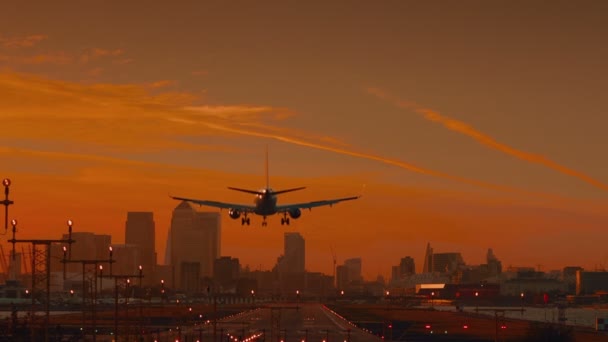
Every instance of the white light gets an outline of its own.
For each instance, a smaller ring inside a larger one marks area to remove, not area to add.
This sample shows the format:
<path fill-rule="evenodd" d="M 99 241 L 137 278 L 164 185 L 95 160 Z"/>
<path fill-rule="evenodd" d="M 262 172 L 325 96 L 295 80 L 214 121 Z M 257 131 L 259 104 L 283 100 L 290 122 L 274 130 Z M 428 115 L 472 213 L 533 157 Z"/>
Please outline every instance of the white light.
<path fill-rule="evenodd" d="M 7 187 L 11 185 L 11 183 L 10 179 L 6 178 L 4 179 L 3 180 L 3 184 L 6 188 Z"/>

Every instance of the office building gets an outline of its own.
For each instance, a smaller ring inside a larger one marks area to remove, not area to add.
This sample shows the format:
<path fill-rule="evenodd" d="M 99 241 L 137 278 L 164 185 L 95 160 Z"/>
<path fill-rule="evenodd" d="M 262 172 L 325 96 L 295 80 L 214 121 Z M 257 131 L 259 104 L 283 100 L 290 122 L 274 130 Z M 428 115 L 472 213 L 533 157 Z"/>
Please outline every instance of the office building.
<path fill-rule="evenodd" d="M 363 281 L 362 274 L 362 262 L 361 258 L 353 258 L 345 260 L 344 265 L 346 267 L 347 273 L 348 283 L 354 282 L 361 282 Z"/>
<path fill-rule="evenodd" d="M 141 256 L 141 264 L 145 273 L 143 284 L 146 285 L 152 285 L 155 279 L 154 275 L 156 263 L 155 240 L 155 224 L 152 212 L 128 212 L 125 228 L 125 244 L 138 246 L 140 248 Z"/>
<path fill-rule="evenodd" d="M 216 283 L 220 288 L 219 291 L 224 292 L 235 290 L 237 281 L 239 277 L 240 266 L 238 258 L 233 258 L 229 256 L 225 256 L 215 260 L 214 269 L 214 274 L 213 278 Z"/>
<path fill-rule="evenodd" d="M 415 266 L 414 259 L 409 256 L 401 259 L 399 266 L 393 266 L 392 268 L 391 281 L 397 281 L 404 278 L 415 274 Z"/>
<path fill-rule="evenodd" d="M 297 232 L 286 232 L 284 235 L 284 252 L 280 267 L 280 272 L 299 273 L 303 273 L 305 270 L 305 239 Z"/>
<path fill-rule="evenodd" d="M 212 278 L 214 262 L 220 255 L 221 221 L 219 212 L 198 212 L 193 209 L 188 202 L 183 201 L 174 209 L 172 217 L 168 240 L 169 258 L 169 264 L 172 265 L 173 274 L 169 286 L 178 289 L 182 288 L 183 282 L 188 279 L 189 288 L 192 283 L 191 278 L 197 274 L 201 278 L 207 277 Z M 188 275 L 182 273 L 182 267 L 186 262 L 188 266 Z M 197 263 L 200 269 L 198 273 L 192 271 L 193 263 Z"/>

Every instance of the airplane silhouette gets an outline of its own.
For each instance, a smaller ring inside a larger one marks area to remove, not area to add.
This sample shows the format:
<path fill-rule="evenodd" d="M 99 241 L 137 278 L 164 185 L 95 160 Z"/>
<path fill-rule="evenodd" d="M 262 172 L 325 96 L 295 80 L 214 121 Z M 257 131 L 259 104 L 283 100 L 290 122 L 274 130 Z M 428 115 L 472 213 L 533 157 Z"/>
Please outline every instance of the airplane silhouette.
<path fill-rule="evenodd" d="M 266 166 L 265 170 L 266 178 L 266 187 L 258 191 L 232 187 L 228 187 L 228 189 L 247 193 L 255 195 L 253 205 L 228 203 L 215 201 L 194 199 L 170 196 L 172 199 L 191 202 L 191 203 L 224 209 L 228 209 L 229 215 L 232 219 L 237 219 L 241 218 L 241 225 L 250 224 L 249 214 L 259 215 L 263 217 L 262 226 L 267 226 L 266 217 L 275 214 L 282 214 L 281 224 L 289 225 L 291 219 L 298 219 L 301 215 L 301 209 L 311 209 L 315 207 L 328 206 L 344 201 L 355 200 L 362 196 L 355 196 L 333 199 L 283 205 L 277 205 L 277 195 L 300 190 L 305 189 L 305 187 L 299 187 L 275 191 L 269 187 L 268 156 L 268 152 L 266 149 Z"/>

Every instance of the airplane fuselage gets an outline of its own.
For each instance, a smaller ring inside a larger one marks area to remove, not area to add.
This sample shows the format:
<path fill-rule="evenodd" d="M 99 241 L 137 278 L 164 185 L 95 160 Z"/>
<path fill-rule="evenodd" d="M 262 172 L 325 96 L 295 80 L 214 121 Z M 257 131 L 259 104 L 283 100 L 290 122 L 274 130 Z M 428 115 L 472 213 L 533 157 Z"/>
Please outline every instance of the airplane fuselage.
<path fill-rule="evenodd" d="M 254 213 L 258 215 L 265 216 L 273 215 L 277 213 L 276 207 L 277 205 L 277 196 L 273 195 L 272 189 L 268 188 L 266 189 L 262 189 L 259 194 L 255 195 L 254 201 L 255 209 Z"/>

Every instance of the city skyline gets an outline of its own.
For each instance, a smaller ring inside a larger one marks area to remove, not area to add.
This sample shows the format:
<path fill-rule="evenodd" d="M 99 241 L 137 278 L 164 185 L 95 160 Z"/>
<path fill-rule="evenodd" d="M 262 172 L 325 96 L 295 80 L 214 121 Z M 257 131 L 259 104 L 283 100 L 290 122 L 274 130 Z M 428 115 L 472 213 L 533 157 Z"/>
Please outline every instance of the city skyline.
<path fill-rule="evenodd" d="M 362 257 L 350 256 L 336 262 L 336 275 L 341 274 L 340 267 L 349 274 L 341 277 L 358 279 L 356 275 L 361 275 L 363 281 L 375 281 L 381 276 L 388 280 L 394 279 L 396 274 L 400 276 L 429 273 L 438 274 L 450 274 L 463 267 L 473 267 L 484 266 L 482 262 L 469 262 L 457 251 L 441 251 L 437 253 L 428 241 L 422 259 L 425 264 L 416 266 L 417 257 L 415 253 L 402 257 L 383 267 L 389 269 L 388 277 L 384 272 L 367 271 L 362 266 L 365 262 Z M 275 263 L 265 267 L 241 263 L 239 255 L 223 255 L 218 253 L 217 258 L 207 258 L 199 252 L 200 256 L 179 257 L 177 262 L 198 263 L 205 259 L 208 264 L 223 261 L 236 262 L 242 270 L 259 271 L 271 271 L 276 268 L 279 273 L 290 273 L 319 272 L 331 276 L 332 270 L 322 270 L 306 267 L 306 240 L 300 232 L 288 231 L 283 234 L 283 244 L 270 251 L 276 254 Z M 111 242 L 111 236 L 87 231 L 74 231 L 72 235 L 75 242 L 72 248 L 72 254 L 77 259 L 93 260 L 91 259 L 105 260 L 108 256 L 108 247 L 112 245 L 117 264 L 113 267 L 119 273 L 132 273 L 145 263 L 146 257 L 151 251 L 144 251 L 140 244 Z M 186 202 L 181 202 L 174 210 L 174 227 L 179 230 L 186 231 L 189 238 L 197 234 L 203 234 L 217 222 L 218 212 L 197 211 Z M 530 264 L 520 265 L 505 264 L 503 272 L 513 272 L 513 270 L 533 270 L 543 273 L 561 272 L 570 267 L 587 271 L 606 271 L 605 264 L 596 265 L 592 268 L 586 268 L 579 265 L 565 264 L 555 268 L 547 268 L 532 261 Z M 137 222 L 130 227 L 128 222 L 125 226 L 125 237 L 128 236 L 127 229 L 140 226 L 136 229 L 151 229 L 149 224 L 153 219 L 153 212 L 126 212 L 126 218 Z M 149 285 L 153 285 L 160 279 L 153 269 L 157 266 L 174 266 L 173 271 L 163 276 L 180 278 L 180 266 L 171 263 L 171 258 L 160 262 L 160 256 L 154 266 L 144 267 L 151 282 L 145 282 Z M 51 270 L 55 272 L 64 269 L 61 260 L 63 244 L 55 243 L 51 245 Z M 492 248 L 488 248 L 485 257 L 486 264 L 494 274 L 501 273 L 501 260 L 495 256 Z M 197 272 L 201 278 L 211 276 L 215 271 L 208 272 L 208 266 L 196 265 L 202 269 Z M 80 265 L 68 265 L 68 272 L 79 273 Z M 24 265 L 27 271 L 31 261 L 26 254 Z M 167 280 L 167 285 L 172 285 L 173 281 L 179 288 L 179 280 Z M 22 253 L 17 253 L 19 257 L 17 267 L 21 267 Z M 9 262 L 5 271 L 9 274 L 13 264 Z M 5 256 L 8 260 L 13 252 L 9 251 Z M 211 245 L 214 243 L 205 239 L 206 243 Z M 63 234 L 62 239 L 67 240 L 67 235 Z M 169 238 L 168 244 L 173 244 Z M 196 229 L 203 229 L 197 233 Z M 194 240 L 194 245 L 199 243 Z"/>
<path fill-rule="evenodd" d="M 289 230 L 299 231 L 306 240 L 308 267 L 331 275 L 332 245 L 339 261 L 360 256 L 365 262 L 364 277 L 390 276 L 390 267 L 407 254 L 415 257 L 419 269 L 427 241 L 438 251 L 460 251 L 467 261 L 483 262 L 488 246 L 494 249 L 506 266 L 540 264 L 547 270 L 575 264 L 590 269 L 608 262 L 604 242 L 608 220 L 606 134 L 608 104 L 602 92 L 608 76 L 608 26 L 605 2 L 591 1 L 576 6 L 566 3 L 426 3 L 354 1 L 350 6 L 320 3 L 213 4 L 199 1 L 141 6 L 115 1 L 85 5 L 71 1 L 43 4 L 17 4 L 0 12 L 0 144 L 1 176 L 12 179 L 10 217 L 19 220 L 19 235 L 25 239 L 61 235 L 69 218 L 75 221 L 74 230 L 111 235 L 114 242 L 123 243 L 126 211 L 154 212 L 157 255 L 164 255 L 174 202 L 168 194 L 239 202 L 251 200 L 247 195 L 229 192 L 226 186 L 258 187 L 264 184 L 263 150 L 268 144 L 273 188 L 305 185 L 308 189 L 280 198 L 287 202 L 343 195 L 357 195 L 366 184 L 362 199 L 317 210 L 291 222 Z M 268 228 L 252 217 L 250 227 L 244 227 L 222 214 L 222 255 L 238 255 L 242 264 L 272 266 L 285 231 L 276 215 L 268 218 Z"/>

